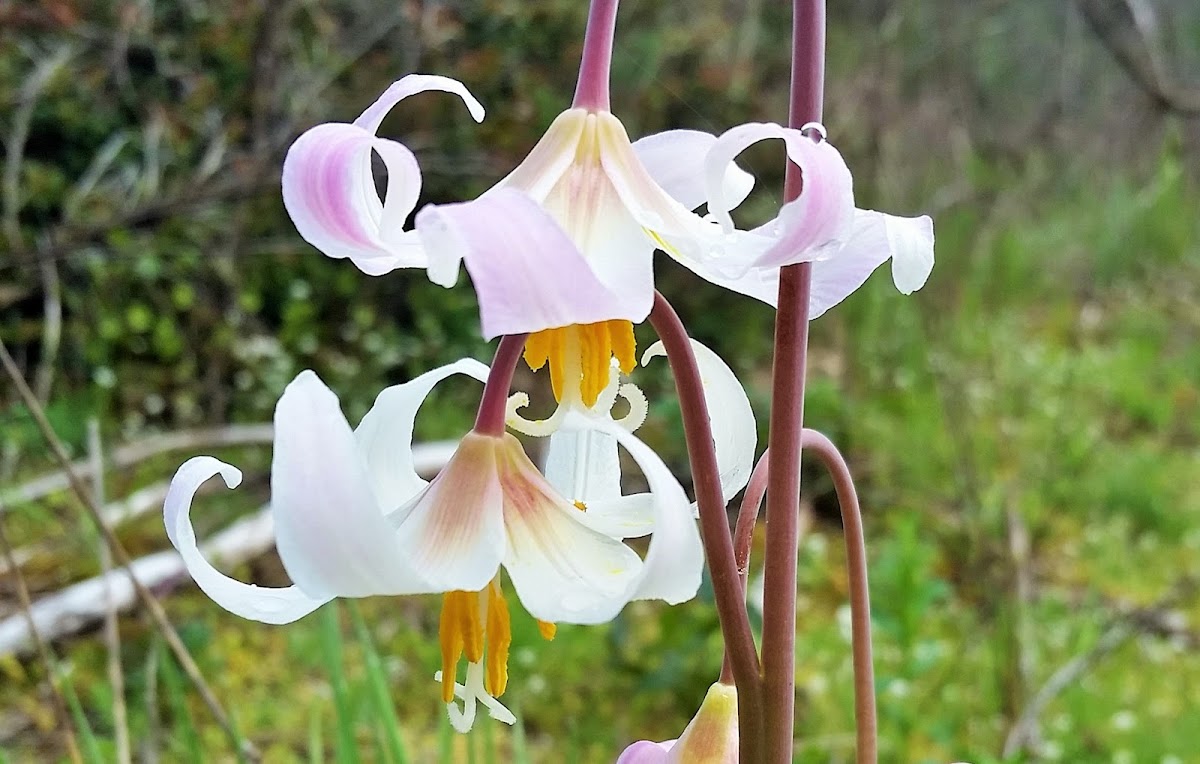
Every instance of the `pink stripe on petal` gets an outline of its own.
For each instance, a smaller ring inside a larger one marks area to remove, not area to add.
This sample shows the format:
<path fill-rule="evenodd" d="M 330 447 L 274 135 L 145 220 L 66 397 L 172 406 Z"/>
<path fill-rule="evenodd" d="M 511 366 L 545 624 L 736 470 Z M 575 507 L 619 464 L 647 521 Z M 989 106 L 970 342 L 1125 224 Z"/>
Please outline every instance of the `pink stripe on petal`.
<path fill-rule="evenodd" d="M 790 160 L 799 166 L 803 179 L 803 190 L 797 199 L 784 205 L 775 219 L 753 232 L 775 240 L 758 258 L 754 265 L 762 267 L 773 267 L 791 263 L 815 260 L 830 256 L 844 243 L 853 219 L 854 206 L 851 174 L 839 152 L 827 141 L 815 142 L 799 131 L 769 123 L 751 123 L 732 128 L 720 137 L 705 159 L 705 181 L 710 211 L 728 232 L 735 230 L 729 212 L 735 200 L 728 197 L 724 182 L 728 166 L 744 150 L 755 143 L 772 138 L 783 139 Z"/>
<path fill-rule="evenodd" d="M 314 127 L 299 137 L 289 150 L 284 162 L 282 184 L 285 207 L 302 237 L 326 255 L 335 258 L 349 258 L 366 273 L 378 275 L 400 267 L 420 267 L 425 265 L 424 255 L 414 237 L 404 238 L 403 225 L 419 194 L 421 179 L 416 159 L 408 149 L 399 143 L 376 138 L 366 131 L 352 125 L 329 123 Z M 388 198 L 386 206 L 379 200 L 371 170 L 371 151 L 379 152 L 388 169 Z"/>
<path fill-rule="evenodd" d="M 404 517 L 397 531 L 400 545 L 405 551 L 406 559 L 426 584 L 427 591 L 480 590 L 496 575 L 505 551 L 503 503 L 496 456 L 500 443 L 496 437 L 468 433 L 447 465 L 409 509 L 402 509 L 399 514 Z"/>
<path fill-rule="evenodd" d="M 567 234 L 532 199 L 517 190 L 500 188 L 473 202 L 425 207 L 417 214 L 417 228 L 430 259 L 429 274 L 432 281 L 448 287 L 456 281 L 459 262 L 465 262 L 479 300 L 483 333 L 488 339 L 501 335 L 523 333 L 573 324 L 586 324 L 611 319 L 644 320 L 651 305 L 644 294 L 616 294 L 601 282 Z"/>

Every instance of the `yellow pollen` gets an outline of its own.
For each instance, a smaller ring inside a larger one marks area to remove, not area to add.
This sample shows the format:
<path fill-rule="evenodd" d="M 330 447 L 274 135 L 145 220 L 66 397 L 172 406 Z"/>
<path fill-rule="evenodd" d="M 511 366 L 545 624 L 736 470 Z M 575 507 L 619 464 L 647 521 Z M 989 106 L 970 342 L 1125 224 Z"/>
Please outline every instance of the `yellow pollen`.
<path fill-rule="evenodd" d="M 533 333 L 527 338 L 524 356 L 529 367 L 536 371 L 549 363 L 552 389 L 557 401 L 561 402 L 567 385 L 578 383 L 581 401 L 587 406 L 593 406 L 609 382 L 610 360 L 615 357 L 622 372 L 630 374 L 636 366 L 636 346 L 632 323 L 624 320 L 609 320 L 596 323 L 553 328 Z"/>
<path fill-rule="evenodd" d="M 470 664 L 485 662 L 485 689 L 494 697 L 498 697 L 504 692 L 507 682 L 507 664 L 511 638 L 511 630 L 507 605 L 503 597 L 498 580 L 494 580 L 482 591 L 452 591 L 444 594 L 439 627 L 439 638 L 442 656 L 442 698 L 445 703 L 453 702 L 458 660 L 464 656 Z"/>
<path fill-rule="evenodd" d="M 572 503 L 578 510 L 583 511 L 587 511 L 587 506 L 585 502 L 579 501 L 577 500 Z"/>
<path fill-rule="evenodd" d="M 539 632 L 543 639 L 547 641 L 552 641 L 555 637 L 557 628 L 555 623 L 539 620 L 536 621 Z"/>
<path fill-rule="evenodd" d="M 488 588 L 488 600 L 486 638 L 488 646 L 484 685 L 487 692 L 494 697 L 500 697 L 505 691 L 508 679 L 507 665 L 511 640 L 511 628 L 508 607 L 500 588 L 498 581 L 493 581 Z"/>

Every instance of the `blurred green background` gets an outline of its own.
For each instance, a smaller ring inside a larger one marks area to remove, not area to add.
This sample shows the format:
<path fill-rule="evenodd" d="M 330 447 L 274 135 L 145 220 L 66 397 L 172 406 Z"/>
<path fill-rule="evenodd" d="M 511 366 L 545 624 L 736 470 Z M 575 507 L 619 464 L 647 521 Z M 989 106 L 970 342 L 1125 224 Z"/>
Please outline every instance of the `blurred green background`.
<path fill-rule="evenodd" d="M 935 216 L 938 263 L 926 288 L 905 299 L 884 272 L 814 325 L 807 422 L 838 441 L 858 477 L 870 545 L 882 762 L 1047 761 L 1183 764 L 1200 758 L 1200 180 L 1200 8 L 1186 0 L 979 1 L 855 0 L 830 3 L 826 127 L 854 171 L 859 206 Z M 391 81 L 413 70 L 461 78 L 490 112 L 477 126 L 456 100 L 430 93 L 399 106 L 380 131 L 414 149 L 424 170 L 424 202 L 471 198 L 517 163 L 572 95 L 586 12 L 584 0 L 441 2 L 426 0 L 23 0 L 0 4 L 0 129 L 5 149 L 0 210 L 0 334 L 35 385 L 59 434 L 83 456 L 87 419 L 98 416 L 105 448 L 185 427 L 267 421 L 283 385 L 305 367 L 319 371 L 356 423 L 379 389 L 466 354 L 488 359 L 468 284 L 444 291 L 415 272 L 371 278 L 306 246 L 285 217 L 277 185 L 286 145 L 315 122 L 352 119 Z M 483 720 L 468 739 L 450 739 L 431 675 L 438 664 L 435 598 L 371 599 L 277 628 L 235 618 L 182 582 L 166 598 L 168 612 L 242 733 L 272 761 L 397 761 L 389 693 L 409 761 L 610 761 L 632 739 L 677 737 L 718 670 L 721 648 L 710 595 L 676 608 L 639 602 L 605 627 L 567 627 L 546 643 L 513 599 L 515 638 L 508 703 L 522 716 L 517 730 Z M 678 126 L 708 130 L 786 118 L 789 3 L 625 1 L 618 22 L 612 106 L 634 137 Z M 852 761 L 853 725 L 844 558 L 831 484 L 817 469 L 805 474 L 805 511 L 813 520 L 802 542 L 798 656 L 798 762 Z M 124 693 L 138 761 L 232 761 L 234 752 L 141 614 L 121 618 Z M 657 279 L 695 336 L 718 350 L 747 384 L 765 436 L 772 311 L 701 282 L 663 257 Z M 36 598 L 99 571 L 94 538 L 67 493 L 10 505 L 1 520 L 14 547 L 38 549 L 22 568 Z M 0 654 L 0 761 L 65 760 L 41 660 Z M 113 699 L 101 636 L 93 629 L 54 644 L 87 751 L 114 761 Z M 8 380 L 0 389 L 0 485 L 13 489 L 55 466 Z M 198 499 L 197 528 L 209 532 L 265 500 L 269 448 L 218 449 L 251 478 L 241 490 Z M 653 403 L 643 435 L 685 478 L 686 463 L 669 375 L 654 365 L 635 374 Z M 465 385 L 437 394 L 417 420 L 420 439 L 456 437 L 470 425 L 477 390 Z M 744 158 L 761 180 L 744 220 L 761 220 L 777 207 L 783 169 L 778 147 L 766 144 Z M 188 451 L 108 473 L 110 498 L 168 477 Z M 119 528 L 137 555 L 167 546 L 154 511 Z M 287 579 L 270 554 L 229 572 L 276 586 Z M 19 614 L 12 574 L 0 578 L 0 618 Z"/>

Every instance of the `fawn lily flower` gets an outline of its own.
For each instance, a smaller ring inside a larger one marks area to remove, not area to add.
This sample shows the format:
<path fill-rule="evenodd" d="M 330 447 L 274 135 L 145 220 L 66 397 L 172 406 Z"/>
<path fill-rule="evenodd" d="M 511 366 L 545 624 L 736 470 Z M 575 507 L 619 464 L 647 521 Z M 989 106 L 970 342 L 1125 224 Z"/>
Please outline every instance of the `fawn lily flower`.
<path fill-rule="evenodd" d="M 639 741 L 626 748 L 615 764 L 737 764 L 739 739 L 737 712 L 737 693 L 734 687 L 718 683 L 711 686 L 699 710 L 678 739 L 663 742 Z"/>
<path fill-rule="evenodd" d="M 813 124 L 797 130 L 772 124 L 745 124 L 731 129 L 718 138 L 694 131 L 667 131 L 635 145 L 646 166 L 684 204 L 693 208 L 706 200 L 711 217 L 719 221 L 728 239 L 724 251 L 735 255 L 692 269 L 710 282 L 775 305 L 778 294 L 779 267 L 805 261 L 813 262 L 810 318 L 816 318 L 854 292 L 876 268 L 891 259 L 893 281 L 902 294 L 910 294 L 925 284 L 934 263 L 932 220 L 927 216 L 906 218 L 855 208 L 851 174 L 839 152 L 825 140 L 823 127 Z M 751 231 L 736 230 L 729 213 L 745 199 L 745 193 L 731 193 L 726 179 L 736 157 L 752 144 L 772 138 L 783 139 L 789 160 L 799 167 L 804 182 L 799 197 L 783 206 L 775 219 Z M 686 162 L 686 156 L 705 155 L 704 163 Z M 819 139 L 809 138 L 810 129 Z"/>
<path fill-rule="evenodd" d="M 545 348 L 553 342 L 543 331 L 573 327 L 587 356 L 580 381 L 565 379 L 560 353 L 544 354 L 560 383 L 555 389 L 560 398 L 563 385 L 582 385 L 585 405 L 592 406 L 608 381 L 608 359 L 616 356 L 627 374 L 634 366 L 632 323 L 646 319 L 653 301 L 652 255 L 656 247 L 665 247 L 690 267 L 712 257 L 723 237 L 719 226 L 696 215 L 659 185 L 642 163 L 621 122 L 609 111 L 608 82 L 617 0 L 596 0 L 591 7 L 575 103 L 558 117 L 522 163 L 480 199 L 463 204 L 426 206 L 415 218 L 416 231 L 403 230 L 420 192 L 420 172 L 412 153 L 401 144 L 375 135 L 386 112 L 405 97 L 431 88 L 459 94 L 478 121 L 484 109 L 457 80 L 427 75 L 410 75 L 395 83 L 352 124 L 321 124 L 302 135 L 288 152 L 283 173 L 284 202 L 301 235 L 328 256 L 349 258 L 363 271 L 376 276 L 399 267 L 424 267 L 431 280 L 448 288 L 457 281 L 460 263 L 466 266 L 479 300 L 483 333 L 488 339 L 504 334 L 532 333 L 531 346 Z M 731 163 L 726 173 L 727 198 L 744 198 L 754 180 Z M 371 171 L 372 153 L 381 156 L 388 173 L 386 195 L 380 200 Z"/>
<path fill-rule="evenodd" d="M 674 604 L 693 597 L 700 583 L 702 551 L 685 493 L 660 458 L 631 433 L 611 422 L 594 421 L 628 451 L 647 479 L 653 533 L 644 559 L 618 539 L 592 527 L 591 518 L 559 494 L 528 459 L 518 441 L 509 434 L 468 433 L 440 474 L 428 484 L 414 471 L 411 441 L 416 410 L 438 382 L 457 373 L 486 380 L 487 366 L 464 359 L 383 391 L 356 430 L 347 423 L 335 395 L 309 370 L 287 386 L 276 408 L 271 503 L 280 557 L 294 584 L 283 588 L 263 588 L 242 583 L 220 573 L 201 555 L 189 514 L 193 496 L 202 483 L 219 473 L 230 488 L 240 483 L 241 472 L 207 455 L 190 459 L 176 472 L 165 503 L 164 518 L 169 536 L 199 586 L 218 604 L 243 617 L 270 623 L 290 623 L 336 597 L 444 593 L 440 630 L 443 664 L 438 676 L 453 724 L 462 731 L 471 728 L 478 702 L 494 717 L 512 724 L 513 716 L 495 699 L 505 691 L 510 633 L 508 608 L 500 588 L 500 569 L 505 569 L 525 609 L 548 627 L 555 622 L 587 624 L 608 621 L 631 599 L 661 599 Z M 456 682 L 460 656 L 468 659 L 465 683 Z"/>

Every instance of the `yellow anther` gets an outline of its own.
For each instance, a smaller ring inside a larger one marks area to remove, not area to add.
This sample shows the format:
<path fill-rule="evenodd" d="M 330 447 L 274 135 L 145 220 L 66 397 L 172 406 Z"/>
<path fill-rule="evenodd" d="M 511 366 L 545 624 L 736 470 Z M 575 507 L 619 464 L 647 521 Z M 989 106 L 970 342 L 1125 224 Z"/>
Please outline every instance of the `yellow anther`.
<path fill-rule="evenodd" d="M 507 665 L 512 636 L 508 607 L 497 581 L 488 586 L 487 631 L 487 658 L 484 679 L 485 690 L 493 697 L 499 697 L 504 693 L 508 679 Z"/>
<path fill-rule="evenodd" d="M 561 402 L 567 385 L 578 384 L 579 397 L 586 406 L 593 406 L 610 381 L 610 360 L 615 356 L 621 369 L 627 375 L 636 367 L 636 348 L 632 323 L 624 320 L 609 320 L 591 324 L 560 327 L 535 332 L 527 338 L 524 356 L 528 365 L 535 371 L 549 364 L 552 388 L 556 399 Z"/>
<path fill-rule="evenodd" d="M 557 628 L 555 623 L 551 622 L 543 621 L 539 619 L 537 622 L 537 627 L 542 638 L 548 641 L 552 641 L 555 637 Z"/>
<path fill-rule="evenodd" d="M 631 374 L 637 364 L 635 339 L 632 322 L 620 320 L 612 320 L 607 322 L 609 330 L 609 334 L 612 351 L 612 355 L 617 359 L 621 371 L 626 374 Z"/>
<path fill-rule="evenodd" d="M 573 504 L 578 510 L 582 511 L 586 511 L 587 507 L 586 503 L 578 500 L 574 500 Z"/>
<path fill-rule="evenodd" d="M 442 655 L 442 696 L 444 702 L 449 703 L 454 699 L 454 688 L 458 661 L 462 654 L 464 645 L 461 625 L 464 600 L 472 593 L 459 591 L 444 593 L 439 628 L 439 638 Z"/>
<path fill-rule="evenodd" d="M 453 702 L 458 661 L 464 656 L 469 663 L 485 665 L 485 688 L 490 695 L 497 698 L 504 692 L 507 682 L 507 665 L 511 641 L 511 629 L 508 608 L 498 581 L 494 580 L 482 591 L 452 591 L 444 594 L 439 627 L 439 637 L 442 655 L 442 696 L 445 703 Z"/>

